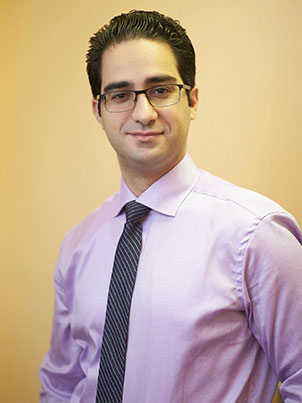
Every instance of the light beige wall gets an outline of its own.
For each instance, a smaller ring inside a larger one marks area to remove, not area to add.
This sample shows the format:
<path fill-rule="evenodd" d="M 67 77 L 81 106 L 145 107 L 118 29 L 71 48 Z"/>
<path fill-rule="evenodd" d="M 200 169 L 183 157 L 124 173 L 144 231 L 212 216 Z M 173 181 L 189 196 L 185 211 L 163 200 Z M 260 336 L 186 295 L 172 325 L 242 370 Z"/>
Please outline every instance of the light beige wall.
<path fill-rule="evenodd" d="M 0 379 L 1 401 L 8 403 L 32 403 L 38 401 L 39 383 L 37 375 L 39 365 L 48 348 L 53 307 L 53 270 L 63 234 L 90 211 L 100 205 L 119 185 L 119 172 L 115 157 L 91 113 L 90 96 L 85 70 L 85 56 L 89 36 L 113 16 L 133 8 L 156 9 L 179 19 L 186 28 L 196 47 L 198 70 L 197 82 L 200 89 L 199 118 L 193 123 L 190 138 L 190 150 L 199 166 L 236 183 L 253 189 L 273 198 L 293 213 L 302 224 L 301 190 L 301 164 L 302 154 L 301 131 L 301 73 L 302 69 L 301 20 L 302 2 L 298 0 L 196 0 L 164 2 L 160 0 L 146 1 L 117 0 L 113 2 L 98 0 L 72 1 L 2 0 L 0 20 L 1 62 L 1 99 L 0 103 L 1 125 L 1 198 L 1 290 L 1 370 Z"/>

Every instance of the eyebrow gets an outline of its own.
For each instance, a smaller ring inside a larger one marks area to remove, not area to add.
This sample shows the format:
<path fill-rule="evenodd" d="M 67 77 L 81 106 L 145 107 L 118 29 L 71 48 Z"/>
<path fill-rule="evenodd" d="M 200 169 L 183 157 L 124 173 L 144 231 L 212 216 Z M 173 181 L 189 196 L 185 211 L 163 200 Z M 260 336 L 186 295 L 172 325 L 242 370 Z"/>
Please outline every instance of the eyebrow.
<path fill-rule="evenodd" d="M 175 77 L 168 75 L 158 75 L 160 76 L 155 76 L 147 78 L 145 81 L 146 84 L 160 83 L 163 82 L 175 82 L 177 81 L 176 77 Z M 106 92 L 118 89 L 131 87 L 131 82 L 126 80 L 122 80 L 124 81 L 111 82 L 107 84 L 104 88 L 104 92 Z"/>
<path fill-rule="evenodd" d="M 176 77 L 175 77 L 168 75 L 159 75 L 161 76 L 156 76 L 148 78 L 144 81 L 148 84 L 164 82 L 175 82 L 177 81 Z"/>
<path fill-rule="evenodd" d="M 123 88 L 130 87 L 130 84 L 131 85 L 129 81 L 120 81 L 116 82 L 112 82 L 107 84 L 104 88 L 104 92 L 106 92 L 117 89 Z"/>

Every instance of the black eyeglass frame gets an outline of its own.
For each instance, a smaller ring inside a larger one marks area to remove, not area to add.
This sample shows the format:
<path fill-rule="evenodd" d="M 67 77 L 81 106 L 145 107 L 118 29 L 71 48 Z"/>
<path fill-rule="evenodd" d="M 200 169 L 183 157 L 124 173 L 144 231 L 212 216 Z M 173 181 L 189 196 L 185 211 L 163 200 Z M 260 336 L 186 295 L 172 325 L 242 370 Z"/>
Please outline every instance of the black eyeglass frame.
<path fill-rule="evenodd" d="M 111 93 L 120 92 L 117 90 L 113 91 L 109 91 L 102 94 L 100 94 L 95 98 L 98 102 L 98 112 L 101 117 L 101 103 L 104 98 L 104 105 L 106 109 L 109 113 L 119 113 L 128 112 L 134 109 L 136 104 L 138 94 L 145 94 L 151 106 L 156 107 L 154 108 L 168 107 L 174 105 L 178 103 L 180 99 L 180 94 L 182 89 L 185 89 L 188 93 L 191 89 L 191 86 L 184 84 L 177 84 L 171 83 L 173 84 L 162 84 L 153 86 L 148 88 L 144 90 L 123 90 L 126 92 L 130 92 L 135 94 L 135 98 L 133 100 L 133 107 L 129 109 L 122 111 L 109 111 L 106 107 L 106 100 L 105 96 Z M 148 95 L 148 91 L 152 90 L 154 88 L 163 87 L 168 85 L 169 86 L 173 85 L 179 88 L 179 96 L 177 101 L 167 105 L 155 106 L 152 103 Z"/>

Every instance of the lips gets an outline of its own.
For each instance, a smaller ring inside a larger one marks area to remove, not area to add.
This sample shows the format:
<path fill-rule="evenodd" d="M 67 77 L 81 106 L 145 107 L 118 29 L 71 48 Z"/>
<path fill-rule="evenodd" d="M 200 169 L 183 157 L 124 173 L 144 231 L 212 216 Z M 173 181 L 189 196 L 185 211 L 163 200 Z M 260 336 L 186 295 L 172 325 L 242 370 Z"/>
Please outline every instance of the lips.
<path fill-rule="evenodd" d="M 164 132 L 154 131 L 136 131 L 134 132 L 127 132 L 127 134 L 132 136 L 138 140 L 143 142 L 147 142 L 152 140 L 157 137 L 164 134 L 162 133 Z"/>
<path fill-rule="evenodd" d="M 163 134 L 163 132 L 155 131 L 136 131 L 134 132 L 130 132 L 126 133 L 134 136 L 154 136 Z"/>

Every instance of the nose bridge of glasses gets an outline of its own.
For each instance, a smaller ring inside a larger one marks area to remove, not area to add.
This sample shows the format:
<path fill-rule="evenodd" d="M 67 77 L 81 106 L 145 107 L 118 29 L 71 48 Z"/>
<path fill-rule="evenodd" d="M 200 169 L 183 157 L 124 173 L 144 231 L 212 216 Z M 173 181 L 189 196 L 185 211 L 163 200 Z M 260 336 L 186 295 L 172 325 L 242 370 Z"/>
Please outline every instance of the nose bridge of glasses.
<path fill-rule="evenodd" d="M 135 105 L 137 103 L 138 97 L 139 95 L 144 94 L 150 105 L 152 105 L 152 102 L 150 97 L 148 93 L 149 89 L 144 89 L 146 90 L 137 90 L 132 92 L 135 94 L 135 95 L 133 99 Z"/>
<path fill-rule="evenodd" d="M 134 107 L 137 103 L 140 95 L 144 94 L 145 95 L 145 99 L 149 102 L 147 103 L 153 107 L 152 101 L 148 93 L 149 89 L 144 89 L 146 90 L 136 90 L 132 92 L 135 94 L 134 99 L 133 97 Z"/>
<path fill-rule="evenodd" d="M 135 92 L 135 97 L 133 100 L 133 105 L 131 115 L 132 113 L 132 119 L 133 119 L 140 122 L 144 125 L 150 124 L 151 121 L 155 120 L 157 116 L 157 112 L 156 108 L 152 105 L 151 101 L 148 95 L 148 89 L 144 90 L 133 91 L 134 94 Z"/>

